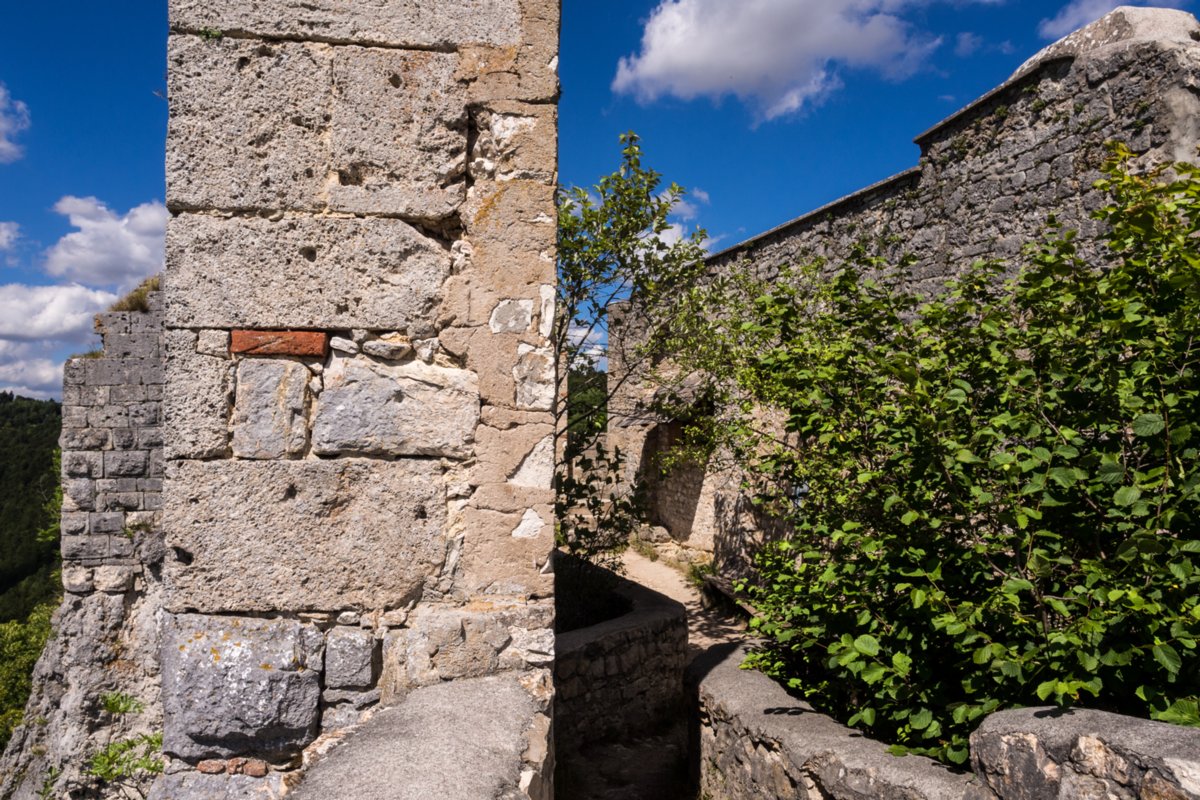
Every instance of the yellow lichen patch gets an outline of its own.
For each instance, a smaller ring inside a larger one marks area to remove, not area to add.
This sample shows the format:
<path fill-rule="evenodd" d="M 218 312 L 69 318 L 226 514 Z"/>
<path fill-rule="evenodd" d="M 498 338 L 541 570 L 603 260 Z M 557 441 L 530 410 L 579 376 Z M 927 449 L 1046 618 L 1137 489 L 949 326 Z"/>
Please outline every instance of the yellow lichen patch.
<path fill-rule="evenodd" d="M 269 663 L 265 663 L 264 661 L 264 663 L 260 665 L 260 668 L 264 670 L 268 670 L 269 671 L 274 669 L 274 667 Z"/>

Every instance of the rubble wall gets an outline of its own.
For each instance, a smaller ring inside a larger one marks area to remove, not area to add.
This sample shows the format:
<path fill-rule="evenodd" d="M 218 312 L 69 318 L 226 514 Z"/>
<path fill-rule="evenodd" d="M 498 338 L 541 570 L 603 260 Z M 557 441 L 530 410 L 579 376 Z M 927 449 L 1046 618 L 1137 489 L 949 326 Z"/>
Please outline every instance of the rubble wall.
<path fill-rule="evenodd" d="M 68 361 L 64 371 L 62 450 L 62 577 L 65 597 L 53 620 L 53 634 L 37 664 L 23 724 L 15 732 L 0 763 L 0 797 L 28 800 L 45 787 L 58 787 L 56 796 L 89 797 L 96 784 L 83 773 L 89 758 L 112 743 L 161 730 L 162 721 L 158 659 L 162 597 L 161 572 L 163 553 L 160 521 L 163 471 L 161 402 L 163 393 L 162 336 L 162 294 L 151 292 L 145 310 L 98 314 L 95 326 L 102 339 L 102 349 Z M 117 715 L 105 710 L 105 697 L 135 699 L 139 711 Z"/>

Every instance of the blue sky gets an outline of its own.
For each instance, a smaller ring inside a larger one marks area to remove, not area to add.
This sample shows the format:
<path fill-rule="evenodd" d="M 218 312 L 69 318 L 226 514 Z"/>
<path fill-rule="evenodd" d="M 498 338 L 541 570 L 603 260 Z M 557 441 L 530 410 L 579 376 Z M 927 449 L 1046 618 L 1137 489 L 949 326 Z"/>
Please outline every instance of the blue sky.
<path fill-rule="evenodd" d="M 617 165 L 617 134 L 632 129 L 642 135 L 649 165 L 695 193 L 676 216 L 681 231 L 702 225 L 722 248 L 915 164 L 918 152 L 911 138 L 999 83 L 1042 46 L 1118 5 L 1109 0 L 563 0 L 560 180 L 567 184 L 588 184 Z M 161 265 L 164 185 L 166 0 L 61 0 L 56 3 L 5 3 L 0 20 L 0 387 L 30 396 L 57 396 L 64 356 L 91 348 L 90 315 Z M 1190 0 L 1153 3 L 1195 10 Z"/>

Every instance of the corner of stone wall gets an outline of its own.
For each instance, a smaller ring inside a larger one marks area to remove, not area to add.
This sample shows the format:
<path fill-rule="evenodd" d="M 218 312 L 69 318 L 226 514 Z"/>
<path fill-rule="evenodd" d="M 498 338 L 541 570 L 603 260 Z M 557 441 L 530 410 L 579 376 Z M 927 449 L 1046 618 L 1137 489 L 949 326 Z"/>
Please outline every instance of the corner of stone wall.
<path fill-rule="evenodd" d="M 548 741 L 553 662 L 552 446 L 553 357 L 549 343 L 554 291 L 558 1 L 546 0 L 349 5 L 284 0 L 269 7 L 240 0 L 171 0 L 169 87 L 166 388 L 164 748 L 172 760 L 159 797 L 224 797 L 244 784 L 274 790 L 297 783 L 301 767 L 374 712 L 425 686 L 504 673 L 517 674 L 541 713 L 533 737 Z M 531 743 L 525 767 L 536 772 L 549 757 Z M 550 786 L 548 773 L 527 784 Z"/>
<path fill-rule="evenodd" d="M 64 372 L 62 449 L 62 577 L 65 598 L 54 616 L 52 637 L 38 662 L 23 724 L 16 730 L 0 764 L 0 797 L 25 800 L 52 786 L 57 794 L 93 786 L 83 772 L 89 757 L 111 743 L 162 729 L 158 655 L 162 598 L 161 571 L 163 556 L 160 519 L 163 468 L 161 403 L 163 391 L 162 342 L 162 293 L 149 294 L 148 310 L 97 314 L 95 326 L 103 341 L 100 351 L 68 361 Z M 115 694 L 127 696 L 140 711 L 115 715 L 104 710 L 104 697 Z"/>

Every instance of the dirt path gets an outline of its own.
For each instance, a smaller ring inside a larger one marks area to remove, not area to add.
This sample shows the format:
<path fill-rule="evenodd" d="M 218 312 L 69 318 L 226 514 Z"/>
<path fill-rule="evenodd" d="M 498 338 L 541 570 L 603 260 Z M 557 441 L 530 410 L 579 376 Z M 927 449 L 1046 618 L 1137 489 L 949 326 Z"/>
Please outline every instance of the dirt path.
<path fill-rule="evenodd" d="M 713 645 L 742 640 L 746 634 L 744 621 L 728 615 L 718 608 L 706 608 L 696 587 L 690 584 L 680 572 L 660 561 L 651 561 L 630 548 L 622 555 L 627 578 L 654 590 L 683 604 L 687 611 L 689 635 L 689 660 L 693 660 L 699 654 Z"/>

